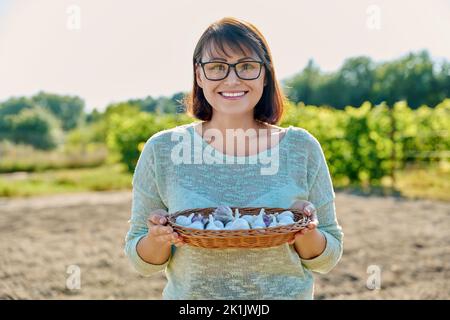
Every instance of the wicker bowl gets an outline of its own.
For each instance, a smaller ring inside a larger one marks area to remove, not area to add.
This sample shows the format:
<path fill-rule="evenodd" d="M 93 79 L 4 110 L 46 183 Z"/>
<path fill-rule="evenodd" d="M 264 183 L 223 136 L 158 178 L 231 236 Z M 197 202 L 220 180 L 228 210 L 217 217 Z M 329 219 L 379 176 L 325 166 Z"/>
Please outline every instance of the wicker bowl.
<path fill-rule="evenodd" d="M 264 208 L 266 214 L 290 210 L 294 215 L 294 219 L 295 223 L 289 225 L 273 227 L 268 227 L 260 229 L 236 230 L 203 230 L 190 228 L 179 225 L 175 223 L 176 218 L 181 215 L 188 216 L 194 212 L 196 216 L 199 212 L 203 217 L 207 217 L 217 208 L 213 207 L 204 208 L 190 209 L 176 212 L 168 216 L 168 223 L 183 239 L 186 244 L 193 246 L 205 248 L 263 248 L 277 246 L 287 242 L 293 239 L 295 233 L 307 226 L 311 220 L 300 209 L 284 208 L 254 207 L 230 207 L 233 211 L 238 208 L 240 215 L 258 215 L 261 209 Z"/>

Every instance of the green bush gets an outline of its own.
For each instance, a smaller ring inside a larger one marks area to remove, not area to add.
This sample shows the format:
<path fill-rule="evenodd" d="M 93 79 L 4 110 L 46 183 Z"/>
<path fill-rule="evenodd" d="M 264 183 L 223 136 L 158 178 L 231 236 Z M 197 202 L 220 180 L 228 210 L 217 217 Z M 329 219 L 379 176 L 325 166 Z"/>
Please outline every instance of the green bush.
<path fill-rule="evenodd" d="M 131 117 L 120 114 L 112 114 L 109 119 L 107 139 L 107 144 L 110 150 L 118 154 L 119 160 L 128 167 L 129 172 L 133 172 L 143 145 L 151 136 L 160 131 L 174 127 L 183 124 L 193 121 L 185 115 L 156 115 L 144 112 L 139 112 Z"/>
<path fill-rule="evenodd" d="M 415 110 L 410 109 L 403 100 L 395 104 L 391 109 L 385 103 L 375 106 L 367 102 L 363 104 L 358 108 L 347 106 L 343 111 L 326 107 L 306 106 L 300 102 L 297 106 L 291 104 L 287 104 L 287 112 L 281 123 L 282 126 L 292 125 L 304 128 L 316 137 L 321 144 L 328 162 L 332 176 L 337 179 L 346 178 L 351 183 L 365 183 L 373 185 L 379 184 L 383 177 L 389 175 L 395 170 L 405 168 L 406 164 L 419 162 L 427 164 L 439 161 L 448 161 L 450 146 L 450 99 L 446 99 L 434 108 L 422 106 Z"/>
<path fill-rule="evenodd" d="M 40 107 L 32 107 L 34 108 L 24 109 L 17 114 L 5 116 L 5 122 L 8 123 L 10 128 L 9 139 L 15 143 L 22 143 L 31 145 L 37 149 L 46 150 L 50 150 L 55 148 L 62 142 L 62 132 L 59 123 L 53 115 L 48 111 Z"/>

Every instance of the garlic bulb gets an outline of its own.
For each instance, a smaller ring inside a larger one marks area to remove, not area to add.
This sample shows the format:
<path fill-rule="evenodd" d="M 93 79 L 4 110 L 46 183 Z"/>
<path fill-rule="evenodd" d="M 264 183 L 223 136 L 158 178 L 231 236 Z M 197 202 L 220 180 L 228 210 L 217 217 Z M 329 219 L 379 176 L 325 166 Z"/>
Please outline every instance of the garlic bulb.
<path fill-rule="evenodd" d="M 268 227 L 270 224 L 272 220 L 270 216 L 266 215 L 263 216 L 263 220 L 264 222 L 266 227 Z"/>
<path fill-rule="evenodd" d="M 192 222 L 199 221 L 204 222 L 203 220 L 203 216 L 199 213 L 197 215 L 192 218 Z"/>
<path fill-rule="evenodd" d="M 250 229 L 250 225 L 249 224 L 245 219 L 241 218 L 240 217 L 240 213 L 236 209 L 234 219 L 226 224 L 224 229 L 227 230 L 235 230 L 246 229 Z"/>
<path fill-rule="evenodd" d="M 249 224 L 252 224 L 255 219 L 258 216 L 250 215 L 245 215 L 241 217 L 246 220 Z"/>
<path fill-rule="evenodd" d="M 235 230 L 246 229 L 250 229 L 250 226 L 246 220 L 241 218 L 239 218 L 231 222 L 231 225 L 229 230 Z"/>
<path fill-rule="evenodd" d="M 220 230 L 224 228 L 219 227 L 215 222 L 214 218 L 211 213 L 209 216 L 209 222 L 207 226 L 206 225 L 206 230 Z M 218 222 L 222 223 L 219 221 L 218 221 Z"/>
<path fill-rule="evenodd" d="M 201 220 L 198 220 L 191 223 L 191 224 L 186 227 L 190 228 L 203 230 L 204 228 L 204 226 Z"/>
<path fill-rule="evenodd" d="M 287 225 L 295 223 L 294 218 L 294 214 L 290 211 L 284 211 L 277 215 L 278 224 L 281 225 Z"/>
<path fill-rule="evenodd" d="M 260 212 L 256 218 L 251 225 L 252 229 L 256 229 L 265 228 L 266 226 L 265 222 L 264 221 L 264 209 L 263 207 L 260 211 Z"/>
<path fill-rule="evenodd" d="M 227 223 L 226 224 L 224 228 L 226 230 L 231 230 L 233 225 L 233 222 L 235 221 L 231 221 Z"/>
<path fill-rule="evenodd" d="M 192 213 L 187 217 L 182 215 L 177 217 L 175 223 L 182 226 L 187 226 L 192 223 L 192 218 L 194 215 L 194 213 Z"/>
<path fill-rule="evenodd" d="M 294 214 L 290 211 L 285 211 L 281 212 L 278 216 L 277 215 L 278 219 L 284 219 L 284 217 L 290 217 L 293 221 L 294 217 Z"/>
<path fill-rule="evenodd" d="M 269 222 L 265 224 L 269 227 L 277 227 L 278 225 L 277 219 L 276 217 L 277 213 L 273 214 L 271 214 L 268 216 Z"/>
<path fill-rule="evenodd" d="M 281 225 L 286 225 L 293 224 L 294 222 L 293 218 L 289 217 L 291 216 L 278 216 L 278 224 Z"/>
<path fill-rule="evenodd" d="M 214 220 L 214 224 L 219 228 L 222 229 L 224 228 L 224 224 L 220 221 L 218 220 Z"/>
<path fill-rule="evenodd" d="M 213 213 L 212 213 L 216 220 L 218 220 L 225 224 L 228 222 L 233 220 L 233 213 L 230 207 L 226 206 L 220 206 L 216 208 Z"/>
<path fill-rule="evenodd" d="M 269 225 L 269 227 L 275 227 L 279 226 L 278 222 L 274 219 Z"/>

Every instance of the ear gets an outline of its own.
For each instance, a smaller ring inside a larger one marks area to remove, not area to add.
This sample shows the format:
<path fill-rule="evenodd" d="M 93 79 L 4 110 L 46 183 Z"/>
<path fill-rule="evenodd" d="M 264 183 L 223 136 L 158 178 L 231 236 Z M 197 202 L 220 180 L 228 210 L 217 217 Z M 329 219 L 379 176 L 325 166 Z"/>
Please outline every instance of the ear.
<path fill-rule="evenodd" d="M 195 69 L 196 80 L 199 87 L 203 89 L 203 85 L 200 73 L 201 73 L 201 66 L 199 65 L 197 65 Z"/>

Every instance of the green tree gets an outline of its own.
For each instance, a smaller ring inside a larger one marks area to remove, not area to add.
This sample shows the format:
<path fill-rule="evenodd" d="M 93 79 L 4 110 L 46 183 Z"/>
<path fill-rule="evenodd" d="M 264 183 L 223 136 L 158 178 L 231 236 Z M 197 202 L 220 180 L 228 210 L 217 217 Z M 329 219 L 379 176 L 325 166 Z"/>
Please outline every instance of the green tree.
<path fill-rule="evenodd" d="M 131 99 L 126 102 L 127 104 L 131 105 L 138 106 L 141 111 L 148 112 L 155 112 L 157 107 L 158 101 L 156 100 L 150 96 L 147 97 L 143 99 Z"/>
<path fill-rule="evenodd" d="M 24 97 L 12 97 L 7 100 L 1 103 L 0 104 L 0 121 L 6 117 L 7 115 L 11 115 L 18 114 L 24 109 L 29 109 L 33 107 L 34 105 L 33 101 L 31 99 Z"/>
<path fill-rule="evenodd" d="M 60 120 L 63 130 L 67 131 L 76 128 L 84 119 L 84 101 L 80 98 L 76 96 L 64 96 L 53 94 L 46 93 L 41 91 L 30 99 L 37 105 L 47 109 L 52 112 L 54 116 Z"/>
<path fill-rule="evenodd" d="M 47 110 L 41 107 L 36 107 L 29 109 L 24 109 L 18 114 L 5 117 L 10 124 L 11 129 L 10 138 L 13 142 L 27 144 L 31 145 L 37 149 L 48 150 L 56 148 L 61 141 L 62 137 L 62 134 L 59 123 L 55 117 Z"/>
<path fill-rule="evenodd" d="M 340 109 L 348 105 L 354 106 L 359 105 L 366 101 L 376 104 L 384 102 L 391 106 L 398 101 L 406 101 L 411 108 L 415 109 L 424 104 L 434 106 L 450 95 L 450 66 L 448 62 L 438 63 L 431 58 L 428 52 L 424 50 L 417 53 L 411 53 L 396 60 L 380 63 L 375 63 L 369 58 L 364 56 L 347 59 L 337 71 L 323 74 L 311 59 L 306 67 L 298 74 L 283 82 L 288 97 L 295 103 L 302 102 L 307 105 L 325 105 Z"/>
<path fill-rule="evenodd" d="M 317 89 L 319 81 L 321 77 L 321 73 L 318 67 L 311 58 L 303 71 L 299 74 L 290 79 L 285 80 L 284 83 L 286 94 L 290 100 L 296 103 L 301 101 L 309 104 L 313 104 L 316 102 L 314 98 L 314 94 Z"/>
<path fill-rule="evenodd" d="M 439 90 L 437 79 L 433 69 L 433 62 L 426 51 L 422 51 L 417 54 L 411 53 L 404 57 L 395 61 L 383 63 L 376 69 L 375 84 L 372 95 L 374 103 L 380 103 L 383 101 L 391 105 L 398 101 L 407 101 L 408 105 L 414 109 L 423 104 L 435 105 L 439 102 L 438 98 L 440 94 L 436 94 Z"/>

